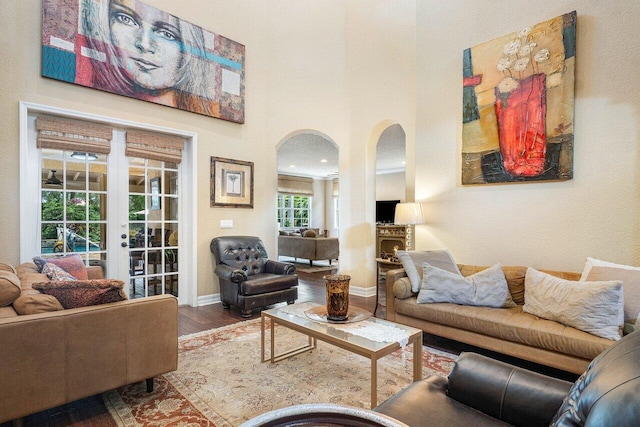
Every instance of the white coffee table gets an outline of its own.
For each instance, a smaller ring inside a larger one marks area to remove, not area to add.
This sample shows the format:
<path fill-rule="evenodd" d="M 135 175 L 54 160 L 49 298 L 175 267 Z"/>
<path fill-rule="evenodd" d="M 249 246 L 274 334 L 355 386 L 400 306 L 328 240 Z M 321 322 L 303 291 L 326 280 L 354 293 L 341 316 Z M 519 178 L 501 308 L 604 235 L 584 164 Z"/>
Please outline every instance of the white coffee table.
<path fill-rule="evenodd" d="M 303 303 L 262 311 L 261 320 L 261 361 L 274 363 L 316 348 L 317 340 L 323 341 L 348 351 L 368 358 L 371 362 L 371 408 L 377 407 L 377 360 L 401 348 L 399 341 L 380 341 L 368 338 L 360 333 L 349 333 L 349 325 L 356 324 L 340 324 L 330 323 L 313 320 L 304 314 L 305 309 L 321 306 L 314 303 Z M 368 328 L 373 327 L 385 332 L 394 334 L 407 339 L 407 345 L 413 345 L 413 382 L 422 379 L 422 330 L 377 318 L 371 317 L 358 323 L 367 322 L 370 323 L 359 325 Z M 308 341 L 306 345 L 279 354 L 275 354 L 275 327 L 278 324 L 308 336 Z M 266 318 L 270 319 L 270 354 L 266 358 L 265 351 Z"/>

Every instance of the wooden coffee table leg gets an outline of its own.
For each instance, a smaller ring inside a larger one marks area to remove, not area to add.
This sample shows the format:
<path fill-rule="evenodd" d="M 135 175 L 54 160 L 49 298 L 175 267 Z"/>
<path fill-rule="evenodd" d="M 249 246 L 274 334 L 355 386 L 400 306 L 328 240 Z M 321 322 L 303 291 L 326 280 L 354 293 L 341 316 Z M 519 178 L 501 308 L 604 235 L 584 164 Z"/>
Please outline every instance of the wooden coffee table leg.
<path fill-rule="evenodd" d="M 422 379 L 422 334 L 419 334 L 413 342 L 413 348 L 414 352 L 413 357 L 413 376 L 414 382 Z"/>
<path fill-rule="evenodd" d="M 266 361 L 265 356 L 265 316 L 263 313 L 261 316 L 261 362 L 265 362 Z"/>
<path fill-rule="evenodd" d="M 377 358 L 373 357 L 371 359 L 371 408 L 373 409 L 377 404 Z"/>
<path fill-rule="evenodd" d="M 271 351 L 270 355 L 271 359 L 270 358 L 271 363 L 275 363 L 275 319 L 271 318 L 271 340 L 270 345 Z"/>

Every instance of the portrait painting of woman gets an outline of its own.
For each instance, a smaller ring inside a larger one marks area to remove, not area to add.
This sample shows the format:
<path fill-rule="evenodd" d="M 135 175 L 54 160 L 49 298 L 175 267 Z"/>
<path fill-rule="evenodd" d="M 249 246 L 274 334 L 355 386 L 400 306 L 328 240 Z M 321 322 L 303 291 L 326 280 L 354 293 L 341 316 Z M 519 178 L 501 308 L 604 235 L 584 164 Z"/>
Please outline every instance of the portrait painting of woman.
<path fill-rule="evenodd" d="M 43 0 L 43 75 L 110 92 L 206 115 L 242 123 L 244 118 L 244 46 L 185 21 L 176 16 L 137 0 Z M 74 7 L 77 12 L 74 32 L 68 19 L 58 19 L 60 14 L 73 15 Z"/>

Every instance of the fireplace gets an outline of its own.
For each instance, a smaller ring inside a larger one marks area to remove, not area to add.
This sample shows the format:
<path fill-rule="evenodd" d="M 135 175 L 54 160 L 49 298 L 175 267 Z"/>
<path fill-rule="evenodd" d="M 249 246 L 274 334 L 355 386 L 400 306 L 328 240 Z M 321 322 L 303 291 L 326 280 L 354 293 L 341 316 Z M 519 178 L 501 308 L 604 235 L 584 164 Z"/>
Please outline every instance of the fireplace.
<path fill-rule="evenodd" d="M 413 250 L 413 226 L 409 225 L 377 225 L 377 232 L 376 257 L 381 257 L 383 251 L 384 252 L 390 255 L 394 254 L 395 250 Z"/>

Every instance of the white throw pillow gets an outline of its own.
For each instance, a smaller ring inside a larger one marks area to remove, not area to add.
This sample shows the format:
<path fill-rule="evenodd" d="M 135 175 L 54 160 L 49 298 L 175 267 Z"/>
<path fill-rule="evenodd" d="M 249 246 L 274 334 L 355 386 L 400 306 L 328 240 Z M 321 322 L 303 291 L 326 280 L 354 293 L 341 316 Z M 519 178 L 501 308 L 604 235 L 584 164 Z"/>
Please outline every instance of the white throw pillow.
<path fill-rule="evenodd" d="M 465 305 L 494 307 L 499 308 L 516 307 L 508 288 L 508 286 L 500 263 L 470 276 L 466 277 L 440 269 L 424 263 L 423 270 L 423 280 L 417 299 L 417 303 L 425 303 L 446 302 Z"/>
<path fill-rule="evenodd" d="M 432 266 L 454 273 L 461 275 L 457 265 L 450 254 L 447 250 L 433 250 L 431 251 L 398 251 L 398 256 L 408 276 L 412 286 L 412 290 L 415 294 L 420 290 L 423 273 L 423 263 L 427 263 Z"/>
<path fill-rule="evenodd" d="M 555 321 L 560 323 L 607 339 L 616 340 L 620 339 L 620 319 L 623 308 L 621 301 L 622 295 L 622 281 L 608 281 L 590 282 L 565 280 L 536 270 L 528 267 L 525 278 L 525 303 L 523 307 L 524 311 L 542 318 Z"/>
<path fill-rule="evenodd" d="M 593 267 L 607 267 L 623 269 L 625 270 L 640 271 L 640 267 L 631 266 L 605 261 L 590 257 L 587 257 L 580 279 L 580 281 L 586 281 L 588 276 L 590 272 Z"/>
<path fill-rule="evenodd" d="M 585 279 L 587 283 L 594 281 L 598 281 L 619 280 L 623 282 L 623 321 L 627 330 L 638 321 L 640 313 L 640 269 L 634 267 L 624 266 L 605 266 L 593 265 L 590 269 Z"/>

